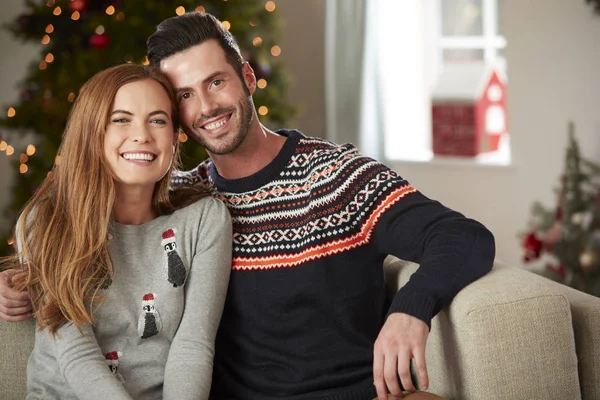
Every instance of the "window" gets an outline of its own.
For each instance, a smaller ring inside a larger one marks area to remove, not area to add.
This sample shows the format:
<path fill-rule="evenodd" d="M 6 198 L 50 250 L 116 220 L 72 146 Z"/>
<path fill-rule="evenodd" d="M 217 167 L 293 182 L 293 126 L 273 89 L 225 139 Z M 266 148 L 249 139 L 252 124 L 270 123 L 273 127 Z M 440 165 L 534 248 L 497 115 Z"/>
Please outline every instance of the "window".
<path fill-rule="evenodd" d="M 444 70 L 468 61 L 477 61 L 481 64 L 494 65 L 505 75 L 507 66 L 503 54 L 507 42 L 500 32 L 498 4 L 501 0 L 380 0 L 377 14 L 378 66 L 380 94 L 383 107 L 383 154 L 387 160 L 405 160 L 428 161 L 433 159 L 431 118 L 432 96 Z M 506 163 L 511 161 L 507 135 L 502 135 L 500 150 L 481 154 L 477 159 L 497 163 Z M 504 119 L 499 117 L 503 111 L 492 107 L 486 113 L 486 126 L 495 131 L 502 130 Z M 489 89 L 483 95 L 489 99 L 498 98 L 498 87 Z"/>

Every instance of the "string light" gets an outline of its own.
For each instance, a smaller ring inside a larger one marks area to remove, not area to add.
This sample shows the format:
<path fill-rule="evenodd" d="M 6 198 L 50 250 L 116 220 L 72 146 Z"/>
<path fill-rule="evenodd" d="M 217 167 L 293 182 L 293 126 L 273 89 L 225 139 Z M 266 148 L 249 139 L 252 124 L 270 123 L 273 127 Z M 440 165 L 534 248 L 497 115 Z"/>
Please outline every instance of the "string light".
<path fill-rule="evenodd" d="M 67 100 L 72 103 L 75 99 L 75 93 L 71 92 L 72 93 L 69 93 Z"/>
<path fill-rule="evenodd" d="M 45 61 L 48 63 L 52 63 L 54 61 L 54 57 L 52 53 L 48 53 L 45 57 Z"/>
<path fill-rule="evenodd" d="M 48 0 L 46 4 L 49 8 L 50 7 L 54 6 L 55 2 L 55 0 Z"/>
<path fill-rule="evenodd" d="M 273 1 L 268 1 L 265 5 L 265 9 L 269 12 L 273 12 L 275 10 L 276 6 L 275 2 Z"/>
<path fill-rule="evenodd" d="M 52 24 L 48 24 L 45 30 L 46 33 L 49 34 L 53 32 L 54 30 L 54 26 Z"/>
<path fill-rule="evenodd" d="M 10 107 L 7 112 L 7 115 L 10 119 L 10 117 L 14 117 L 16 114 L 16 110 L 12 107 Z"/>
<path fill-rule="evenodd" d="M 268 108 L 265 106 L 260 106 L 258 110 L 259 114 L 262 116 L 264 116 L 268 114 Z"/>
<path fill-rule="evenodd" d="M 41 41 L 42 44 L 46 45 L 50 43 L 50 39 L 49 35 L 45 34 L 47 35 L 44 35 Z"/>
<path fill-rule="evenodd" d="M 276 45 L 271 48 L 271 54 L 274 56 L 279 56 L 281 53 L 281 49 L 280 47 Z"/>
<path fill-rule="evenodd" d="M 19 161 L 20 159 L 20 163 L 24 164 L 27 163 L 28 159 L 28 157 L 25 153 L 21 153 L 20 156 Z"/>
<path fill-rule="evenodd" d="M 142 63 L 144 65 L 149 65 L 149 61 L 147 56 L 146 55 Z"/>
<path fill-rule="evenodd" d="M 77 11 L 76 11 L 72 13 L 71 18 L 71 19 L 75 21 L 80 19 L 80 13 Z"/>
<path fill-rule="evenodd" d="M 123 21 L 125 18 L 125 14 L 123 12 L 119 12 L 116 16 L 117 21 Z"/>
<path fill-rule="evenodd" d="M 8 145 L 5 151 L 6 151 L 6 155 L 9 156 L 10 156 L 14 154 L 14 148 L 10 145 Z"/>
<path fill-rule="evenodd" d="M 19 170 L 21 174 L 25 174 L 28 170 L 28 166 L 25 164 L 20 164 Z"/>
<path fill-rule="evenodd" d="M 104 29 L 103 25 L 99 25 L 95 30 L 95 32 L 97 35 L 101 35 L 105 33 L 105 27 Z"/>
<path fill-rule="evenodd" d="M 58 156 L 58 154 L 55 158 L 55 165 L 60 165 L 61 161 L 61 156 Z"/>
<path fill-rule="evenodd" d="M 222 23 L 225 28 L 225 29 L 230 30 L 231 26 L 231 23 L 228 21 L 222 21 Z"/>
<path fill-rule="evenodd" d="M 111 5 L 112 6 L 107 7 L 106 11 L 105 11 L 107 15 L 113 15 L 115 12 L 115 7 Z"/>
<path fill-rule="evenodd" d="M 264 89 L 267 85 L 267 81 L 264 79 L 262 78 L 257 81 L 257 85 L 260 89 Z"/>
<path fill-rule="evenodd" d="M 11 236 L 11 238 L 9 238 L 7 242 L 9 246 L 13 246 L 15 244 L 15 240 L 14 237 Z"/>
<path fill-rule="evenodd" d="M 257 24 L 253 21 L 249 21 L 249 25 L 253 27 L 257 26 L 255 25 Z"/>
<path fill-rule="evenodd" d="M 204 7 L 202 6 L 198 6 L 195 10 L 198 12 L 204 12 L 206 11 Z"/>
<path fill-rule="evenodd" d="M 0 151 L 4 151 L 6 150 L 8 146 L 7 142 L 3 141 L 0 141 Z"/>
<path fill-rule="evenodd" d="M 53 10 L 53 14 L 56 16 L 60 15 L 62 12 L 62 10 L 60 6 L 58 6 Z"/>
<path fill-rule="evenodd" d="M 260 46 L 263 42 L 262 38 L 258 36 L 252 40 L 253 45 L 256 47 Z"/>
<path fill-rule="evenodd" d="M 179 141 L 182 143 L 184 143 L 188 141 L 188 136 L 184 132 L 180 132 L 179 135 Z"/>
<path fill-rule="evenodd" d="M 36 150 L 35 146 L 33 144 L 29 144 L 26 149 L 26 154 L 29 156 L 33 156 L 35 154 Z"/>
<path fill-rule="evenodd" d="M 182 6 L 178 6 L 180 7 L 177 7 L 175 11 L 178 16 L 180 16 L 184 14 L 185 12 L 185 8 Z"/>
<path fill-rule="evenodd" d="M 132 63 L 133 59 L 133 56 L 131 54 L 127 54 L 126 56 L 125 54 L 124 60 L 128 63 Z"/>
<path fill-rule="evenodd" d="M 41 61 L 39 65 L 39 69 L 41 70 L 45 70 L 47 67 L 47 63 L 45 61 Z"/>

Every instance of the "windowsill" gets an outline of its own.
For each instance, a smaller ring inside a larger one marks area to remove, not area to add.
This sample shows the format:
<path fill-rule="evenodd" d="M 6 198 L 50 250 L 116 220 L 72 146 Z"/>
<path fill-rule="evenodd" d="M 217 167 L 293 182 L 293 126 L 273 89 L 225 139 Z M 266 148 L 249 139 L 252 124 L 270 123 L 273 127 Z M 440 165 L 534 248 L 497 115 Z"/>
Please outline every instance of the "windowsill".
<path fill-rule="evenodd" d="M 493 152 L 485 153 L 472 157 L 454 156 L 444 156 L 434 155 L 432 149 L 423 149 L 420 151 L 415 151 L 409 154 L 402 154 L 387 160 L 394 163 L 425 164 L 435 166 L 439 166 L 478 167 L 514 167 L 515 165 L 511 157 L 510 146 L 510 137 L 507 135 L 501 139 L 499 149 Z"/>

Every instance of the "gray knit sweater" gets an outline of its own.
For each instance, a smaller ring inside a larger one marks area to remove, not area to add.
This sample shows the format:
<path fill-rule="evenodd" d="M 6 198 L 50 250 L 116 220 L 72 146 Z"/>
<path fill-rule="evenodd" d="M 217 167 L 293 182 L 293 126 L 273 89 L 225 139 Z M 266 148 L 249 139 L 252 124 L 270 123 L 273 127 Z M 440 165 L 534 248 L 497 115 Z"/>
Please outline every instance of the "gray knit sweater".
<path fill-rule="evenodd" d="M 161 216 L 147 223 L 135 226 L 112 223 L 110 227 L 109 246 L 116 273 L 104 301 L 94 316 L 95 326 L 83 326 L 83 335 L 70 323 L 60 328 L 55 339 L 46 331 L 36 331 L 35 346 L 28 363 L 28 399 L 97 399 L 101 400 L 140 399 L 208 399 L 211 384 L 215 338 L 223 307 L 231 268 L 232 233 L 230 216 L 224 204 L 213 198 L 205 198 L 170 215 Z"/>

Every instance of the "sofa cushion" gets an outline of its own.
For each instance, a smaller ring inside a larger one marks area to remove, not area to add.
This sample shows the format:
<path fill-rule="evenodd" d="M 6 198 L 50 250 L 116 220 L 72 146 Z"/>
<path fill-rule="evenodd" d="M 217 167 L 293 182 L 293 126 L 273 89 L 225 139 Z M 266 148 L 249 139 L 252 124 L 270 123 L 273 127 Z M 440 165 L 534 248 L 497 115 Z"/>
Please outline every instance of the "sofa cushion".
<path fill-rule="evenodd" d="M 26 394 L 26 369 L 29 356 L 33 347 L 35 326 L 33 318 L 31 318 L 25 321 L 16 323 L 0 321 L 0 392 L 2 400 L 21 400 L 25 398 Z"/>

